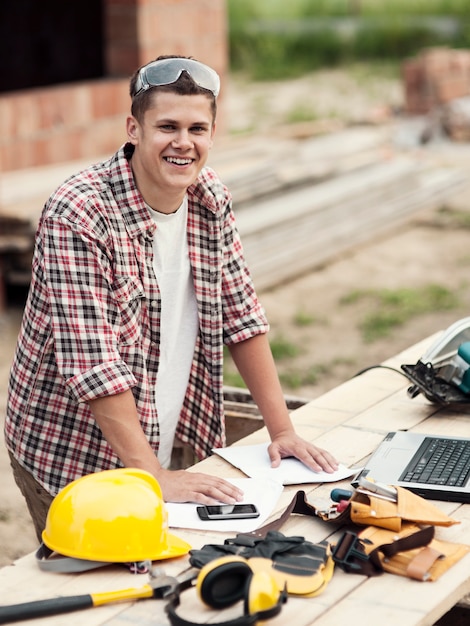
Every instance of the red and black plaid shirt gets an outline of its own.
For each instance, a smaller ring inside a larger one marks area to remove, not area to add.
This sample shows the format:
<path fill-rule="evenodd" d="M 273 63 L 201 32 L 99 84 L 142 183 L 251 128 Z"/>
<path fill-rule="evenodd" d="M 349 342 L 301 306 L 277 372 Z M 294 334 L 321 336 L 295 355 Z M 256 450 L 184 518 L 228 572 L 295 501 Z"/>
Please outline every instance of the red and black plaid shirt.
<path fill-rule="evenodd" d="M 118 394 L 132 387 L 143 431 L 156 452 L 160 441 L 154 394 L 159 359 L 160 296 L 152 265 L 152 239 L 156 227 L 137 189 L 128 160 L 133 147 L 127 144 L 106 162 L 91 167 L 65 181 L 46 204 L 37 231 L 31 286 L 10 377 L 5 433 L 7 447 L 53 496 L 71 480 L 92 472 L 118 467 L 122 464 L 107 443 L 89 410 L 88 401 L 97 397 Z M 193 446 L 200 459 L 209 454 L 212 447 L 224 444 L 225 432 L 223 414 L 223 344 L 237 343 L 268 330 L 267 320 L 257 298 L 245 261 L 231 206 L 231 196 L 213 171 L 206 167 L 188 191 L 188 246 L 198 307 L 200 329 L 185 400 L 176 435 Z"/>

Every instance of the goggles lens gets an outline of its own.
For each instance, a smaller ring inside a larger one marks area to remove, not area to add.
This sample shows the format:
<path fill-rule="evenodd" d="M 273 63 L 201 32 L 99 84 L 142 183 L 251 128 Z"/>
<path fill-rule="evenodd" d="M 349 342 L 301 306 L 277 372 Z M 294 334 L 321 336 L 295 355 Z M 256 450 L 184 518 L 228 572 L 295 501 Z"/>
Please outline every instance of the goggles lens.
<path fill-rule="evenodd" d="M 134 97 L 147 90 L 152 87 L 168 85 L 176 82 L 181 75 L 183 71 L 187 72 L 195 83 L 200 87 L 211 91 L 216 98 L 220 90 L 220 80 L 218 74 L 210 67 L 192 59 L 170 58 L 152 62 L 142 68 L 139 73 L 136 82 Z"/>

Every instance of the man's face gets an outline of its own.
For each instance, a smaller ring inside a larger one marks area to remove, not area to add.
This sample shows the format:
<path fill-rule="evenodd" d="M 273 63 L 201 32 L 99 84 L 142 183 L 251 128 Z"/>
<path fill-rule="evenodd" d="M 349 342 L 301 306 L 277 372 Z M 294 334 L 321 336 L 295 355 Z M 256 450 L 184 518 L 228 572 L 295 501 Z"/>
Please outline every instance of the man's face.
<path fill-rule="evenodd" d="M 202 95 L 180 95 L 169 92 L 158 92 L 153 99 L 153 107 L 147 110 L 141 124 L 132 116 L 127 119 L 128 138 L 136 147 L 132 160 L 132 165 L 139 189 L 146 200 L 152 205 L 151 200 L 157 198 L 163 199 L 165 194 L 172 196 L 185 193 L 187 188 L 194 182 L 207 160 L 215 129 L 209 97 Z"/>

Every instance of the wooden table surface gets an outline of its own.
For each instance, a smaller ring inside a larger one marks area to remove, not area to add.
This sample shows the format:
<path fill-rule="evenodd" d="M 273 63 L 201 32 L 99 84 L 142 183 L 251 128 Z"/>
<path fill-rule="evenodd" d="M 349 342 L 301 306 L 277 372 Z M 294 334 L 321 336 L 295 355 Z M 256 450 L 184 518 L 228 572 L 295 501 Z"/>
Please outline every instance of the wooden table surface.
<path fill-rule="evenodd" d="M 441 408 L 431 404 L 421 395 L 413 399 L 407 396 L 408 381 L 398 373 L 381 368 L 371 370 L 346 382 L 293 412 L 292 417 L 299 434 L 334 453 L 341 462 L 349 466 L 360 466 L 374 450 L 387 432 L 400 429 L 439 434 L 470 435 L 470 411 Z M 337 626 L 344 624 L 367 626 L 430 626 L 470 591 L 470 553 L 435 582 L 420 582 L 386 573 L 374 579 L 344 572 L 336 567 L 332 580 L 322 594 L 313 598 L 290 597 L 279 615 L 268 622 L 274 626 L 284 626 L 289 623 L 299 626 Z M 140 587 L 148 582 L 147 575 L 133 575 L 123 568 L 115 565 L 80 574 L 60 574 L 40 571 L 32 553 L 0 570 L 0 604 L 10 604 L 60 596 L 94 593 L 132 587 Z M 77 625 L 168 625 L 164 601 L 151 599 L 108 605 L 22 623 L 72 626 Z M 326 539 L 335 544 L 341 530 L 315 518 L 293 515 L 280 530 L 287 535 L 301 535 L 313 543 Z M 219 613 L 205 608 L 193 588 L 181 594 L 180 616 L 198 623 L 219 622 L 242 615 L 242 606 L 236 606 Z M 436 538 L 470 544 L 470 505 L 437 501 L 438 507 L 462 523 L 446 528 L 436 528 Z M 332 483 L 286 486 L 271 519 L 276 519 L 289 503 L 298 489 L 304 489 L 311 504 L 329 498 Z M 242 477 L 243 473 L 215 455 L 187 471 L 203 471 L 227 477 Z M 176 529 L 172 531 L 197 549 L 208 543 L 223 543 L 226 534 Z M 414 363 L 424 352 L 432 337 L 393 357 L 384 364 L 398 369 L 402 363 Z M 175 576 L 189 567 L 187 556 L 158 563 L 168 575 Z M 233 445 L 267 442 L 267 434 L 264 428 Z M 349 480 L 333 485 L 349 488 Z"/>

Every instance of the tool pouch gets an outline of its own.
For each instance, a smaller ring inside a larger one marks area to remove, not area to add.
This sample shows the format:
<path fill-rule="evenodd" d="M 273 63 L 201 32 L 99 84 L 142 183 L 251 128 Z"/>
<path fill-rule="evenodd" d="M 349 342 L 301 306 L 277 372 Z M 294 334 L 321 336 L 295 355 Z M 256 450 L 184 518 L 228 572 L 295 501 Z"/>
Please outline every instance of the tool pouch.
<path fill-rule="evenodd" d="M 431 526 L 421 528 L 417 525 L 405 523 L 399 533 L 385 529 L 369 526 L 357 534 L 348 530 L 343 534 L 333 549 L 333 559 L 336 565 L 348 573 L 356 573 L 368 576 L 377 576 L 385 572 L 399 575 L 421 581 L 431 581 L 436 580 L 455 563 L 468 553 L 470 547 L 465 545 L 441 541 L 434 538 L 435 528 Z"/>
<path fill-rule="evenodd" d="M 340 515 L 328 520 L 337 523 L 346 523 L 351 522 L 363 526 L 371 525 L 399 532 L 406 521 L 411 523 L 438 526 L 450 526 L 459 522 L 449 517 L 429 501 L 404 488 L 396 487 L 397 495 L 397 502 L 392 502 L 376 496 L 362 493 L 357 490 L 353 495 L 348 506 Z M 324 520 L 327 516 L 320 515 Z"/>
<path fill-rule="evenodd" d="M 470 551 L 470 547 L 462 544 L 446 542 L 434 538 L 434 527 L 430 526 L 422 529 L 418 525 L 405 523 L 399 533 L 377 527 L 369 526 L 358 534 L 366 553 L 376 569 L 422 581 L 435 581 L 454 564 L 462 558 Z"/>
<path fill-rule="evenodd" d="M 377 526 L 395 531 L 400 531 L 405 521 L 420 524 L 438 526 L 450 526 L 459 522 L 449 517 L 433 504 L 410 491 L 404 488 L 397 487 L 397 502 L 391 502 L 378 497 L 356 492 L 351 500 L 350 507 L 350 513 L 351 521 L 357 524 Z"/>

